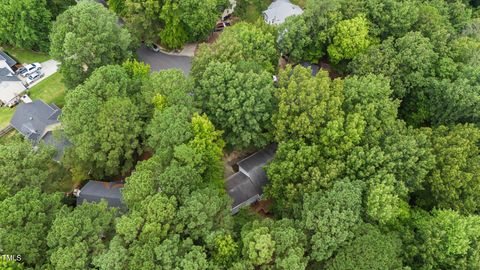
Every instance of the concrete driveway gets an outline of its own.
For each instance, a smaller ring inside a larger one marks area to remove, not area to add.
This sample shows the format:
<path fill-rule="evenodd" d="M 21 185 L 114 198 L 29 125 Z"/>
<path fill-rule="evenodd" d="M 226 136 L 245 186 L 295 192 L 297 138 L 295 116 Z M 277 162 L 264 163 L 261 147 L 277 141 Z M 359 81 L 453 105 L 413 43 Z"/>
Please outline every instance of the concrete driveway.
<path fill-rule="evenodd" d="M 49 60 L 41 63 L 42 67 L 41 71 L 44 73 L 44 76 L 38 80 L 34 82 L 28 86 L 30 88 L 34 86 L 46 78 L 57 72 L 58 68 L 58 62 L 54 60 Z M 22 78 L 22 80 L 26 81 L 26 78 Z"/>
<path fill-rule="evenodd" d="M 155 52 L 142 45 L 137 51 L 138 60 L 150 65 L 152 71 L 157 71 L 176 68 L 182 70 L 187 76 L 191 69 L 192 64 L 191 63 L 191 57 L 183 56 L 171 55 L 160 52 Z"/>

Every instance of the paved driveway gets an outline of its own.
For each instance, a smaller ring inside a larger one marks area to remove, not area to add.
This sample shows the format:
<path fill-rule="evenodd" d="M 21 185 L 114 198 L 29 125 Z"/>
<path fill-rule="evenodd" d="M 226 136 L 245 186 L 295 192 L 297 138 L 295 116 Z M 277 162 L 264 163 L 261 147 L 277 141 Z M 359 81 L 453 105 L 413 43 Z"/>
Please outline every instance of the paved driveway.
<path fill-rule="evenodd" d="M 143 62 L 150 65 L 152 71 L 158 71 L 162 70 L 175 68 L 180 69 L 187 75 L 188 75 L 191 69 L 192 64 L 191 63 L 191 57 L 183 56 L 170 55 L 159 52 L 155 52 L 149 49 L 142 45 L 137 51 L 138 59 Z"/>
<path fill-rule="evenodd" d="M 44 73 L 44 76 L 27 87 L 31 88 L 40 82 L 41 81 L 55 73 L 58 69 L 58 62 L 54 60 L 49 60 L 41 63 L 42 67 L 41 71 Z M 26 81 L 26 78 L 22 78 L 22 80 Z"/>

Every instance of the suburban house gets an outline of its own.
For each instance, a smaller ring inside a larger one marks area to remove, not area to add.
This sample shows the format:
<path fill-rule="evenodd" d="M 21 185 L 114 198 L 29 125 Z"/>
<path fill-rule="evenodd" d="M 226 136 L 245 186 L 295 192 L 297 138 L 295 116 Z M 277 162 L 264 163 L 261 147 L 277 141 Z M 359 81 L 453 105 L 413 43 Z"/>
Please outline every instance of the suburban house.
<path fill-rule="evenodd" d="M 269 24 L 276 25 L 282 24 L 286 19 L 288 17 L 302 14 L 303 10 L 298 6 L 293 4 L 288 0 L 274 0 L 270 5 L 267 10 L 263 11 L 264 21 Z"/>
<path fill-rule="evenodd" d="M 13 70 L 17 62 L 12 58 L 2 51 L 0 51 L 0 105 L 9 106 L 13 106 L 18 102 L 20 94 L 26 90 L 26 88 L 20 79 L 15 75 Z"/>
<path fill-rule="evenodd" d="M 48 145 L 54 146 L 57 150 L 57 154 L 53 159 L 59 162 L 63 154 L 65 147 L 69 146 L 70 144 L 67 139 L 60 137 L 54 135 L 54 130 L 57 130 L 61 125 L 58 119 L 62 111 L 54 104 L 47 104 L 41 100 L 35 100 L 30 103 L 23 103 L 18 106 L 9 124 L 13 127 L 27 139 L 31 141 L 33 145 L 37 145 L 42 142 Z"/>
<path fill-rule="evenodd" d="M 237 163 L 239 171 L 231 176 L 226 181 L 226 188 L 229 195 L 233 200 L 232 208 L 231 210 L 232 214 L 236 214 L 242 206 L 247 206 L 261 199 L 263 192 L 263 187 L 268 183 L 268 179 L 264 167 L 274 156 L 276 149 L 276 145 L 271 145 L 266 148 L 251 155 Z"/>
<path fill-rule="evenodd" d="M 104 182 L 100 181 L 90 180 L 79 190 L 76 190 L 75 193 L 77 205 L 79 205 L 85 202 L 99 202 L 103 199 L 108 203 L 109 207 L 113 207 L 124 208 L 125 206 L 122 201 L 122 196 L 121 191 L 123 187 L 123 183 L 108 182 Z"/>

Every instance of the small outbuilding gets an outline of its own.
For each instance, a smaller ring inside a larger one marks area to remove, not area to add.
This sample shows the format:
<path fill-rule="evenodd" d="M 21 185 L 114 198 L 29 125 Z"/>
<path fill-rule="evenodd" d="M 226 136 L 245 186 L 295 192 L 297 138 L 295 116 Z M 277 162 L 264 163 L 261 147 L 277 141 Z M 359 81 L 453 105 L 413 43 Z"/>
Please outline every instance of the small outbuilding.
<path fill-rule="evenodd" d="M 272 25 L 278 25 L 283 23 L 288 17 L 296 15 L 301 15 L 304 11 L 298 6 L 293 4 L 288 0 L 274 0 L 270 5 L 267 10 L 263 11 L 263 14 L 265 22 Z"/>
<path fill-rule="evenodd" d="M 77 206 L 85 202 L 99 202 L 103 199 L 107 202 L 109 207 L 125 208 L 122 199 L 122 195 L 121 191 L 123 187 L 123 183 L 109 182 L 104 182 L 100 181 L 90 180 L 79 190 L 76 191 L 77 200 Z"/>
<path fill-rule="evenodd" d="M 231 176 L 226 181 L 226 191 L 233 200 L 232 208 L 231 210 L 232 214 L 236 214 L 242 207 L 247 206 L 261 199 L 263 192 L 263 187 L 269 182 L 264 168 L 273 157 L 276 150 L 276 145 L 272 145 L 251 155 L 237 163 L 239 171 Z"/>

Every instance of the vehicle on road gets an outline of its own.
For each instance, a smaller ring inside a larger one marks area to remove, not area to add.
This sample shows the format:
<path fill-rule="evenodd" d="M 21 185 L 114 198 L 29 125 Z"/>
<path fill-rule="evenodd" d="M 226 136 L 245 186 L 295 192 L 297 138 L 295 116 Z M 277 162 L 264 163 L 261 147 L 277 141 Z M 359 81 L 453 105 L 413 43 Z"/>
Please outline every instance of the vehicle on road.
<path fill-rule="evenodd" d="M 42 68 L 41 64 L 39 63 L 32 63 L 34 64 L 30 64 L 23 67 L 18 70 L 18 74 L 22 76 L 22 77 L 26 77 Z"/>
<path fill-rule="evenodd" d="M 145 45 L 150 49 L 155 52 L 159 52 L 160 50 L 160 49 L 156 44 L 153 43 Z"/>
<path fill-rule="evenodd" d="M 43 74 L 40 70 L 38 70 L 32 73 L 28 76 L 26 81 L 27 85 L 31 85 L 31 84 L 44 76 L 44 72 Z"/>

